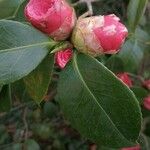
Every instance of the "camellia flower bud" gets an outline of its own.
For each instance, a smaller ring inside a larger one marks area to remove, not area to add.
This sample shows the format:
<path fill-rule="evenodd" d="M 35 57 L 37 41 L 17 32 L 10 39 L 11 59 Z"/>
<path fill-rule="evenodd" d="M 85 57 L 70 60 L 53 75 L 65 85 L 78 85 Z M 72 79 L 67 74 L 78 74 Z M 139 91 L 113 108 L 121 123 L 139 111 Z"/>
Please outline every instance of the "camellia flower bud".
<path fill-rule="evenodd" d="M 118 52 L 120 48 L 128 34 L 128 30 L 127 29 L 123 24 L 119 22 L 120 20 L 118 17 L 113 14 L 109 15 L 103 16 L 96 16 L 84 18 L 80 18 L 77 22 L 77 23 L 73 31 L 72 38 L 72 42 L 77 49 L 81 52 L 86 53 L 93 56 L 97 56 L 103 54 L 114 54 Z"/>
<path fill-rule="evenodd" d="M 43 32 L 47 34 L 55 40 L 64 40 L 69 37 L 70 34 L 75 24 L 76 18 L 76 16 L 73 8 L 64 0 L 30 0 L 26 7 L 25 8 L 25 15 L 28 21 L 34 26 Z"/>
<path fill-rule="evenodd" d="M 129 87 L 133 87 L 131 86 L 133 85 L 131 80 L 128 74 L 129 73 L 124 72 L 126 73 L 121 73 L 117 74 L 117 77 L 122 81 Z"/>
<path fill-rule="evenodd" d="M 144 98 L 144 100 L 143 104 L 146 109 L 150 110 L 150 94 L 148 97 Z"/>
<path fill-rule="evenodd" d="M 139 145 L 138 145 L 134 147 L 131 147 L 123 148 L 120 150 L 141 150 Z"/>
<path fill-rule="evenodd" d="M 143 87 L 148 88 L 146 89 L 150 90 L 150 80 L 145 80 L 143 84 Z"/>
<path fill-rule="evenodd" d="M 73 51 L 70 49 L 64 49 L 66 50 L 59 51 L 55 53 L 55 61 L 58 66 L 62 69 L 64 68 L 71 58 L 73 54 Z"/>

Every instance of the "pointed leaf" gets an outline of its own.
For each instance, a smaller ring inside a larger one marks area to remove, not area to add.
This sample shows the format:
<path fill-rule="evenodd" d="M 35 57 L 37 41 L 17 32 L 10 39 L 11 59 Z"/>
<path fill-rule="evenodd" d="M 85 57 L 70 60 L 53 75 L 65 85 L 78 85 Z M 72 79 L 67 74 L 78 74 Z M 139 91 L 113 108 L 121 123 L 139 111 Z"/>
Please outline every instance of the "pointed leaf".
<path fill-rule="evenodd" d="M 12 96 L 15 97 L 16 100 L 19 101 L 21 102 L 19 103 L 28 103 L 32 101 L 33 103 L 33 98 L 32 100 L 29 94 L 28 95 L 27 89 L 23 80 L 22 78 L 21 80 L 19 80 L 15 82 L 12 84 L 11 85 L 12 92 Z"/>
<path fill-rule="evenodd" d="M 123 62 L 125 71 L 130 72 L 136 72 L 138 70 L 139 64 L 140 64 L 143 57 L 143 50 L 139 44 L 139 41 L 133 38 L 132 38 L 128 40 L 127 40 L 125 44 L 123 46 L 119 54 L 118 53 L 118 57 L 120 57 Z"/>
<path fill-rule="evenodd" d="M 48 53 L 51 47 L 54 46 L 54 42 L 51 40 L 45 35 L 39 31 L 27 25 L 25 25 L 21 23 L 13 21 L 9 21 L 3 20 L 4 21 L 0 21 L 0 68 L 0 84 L 5 84 L 16 81 L 17 80 L 25 76 L 38 66 L 38 65 Z"/>
<path fill-rule="evenodd" d="M 131 87 L 131 89 L 134 93 L 140 104 L 142 104 L 142 103 L 144 99 L 148 94 L 148 91 L 145 89 L 141 87 L 135 86 L 133 87 Z"/>
<path fill-rule="evenodd" d="M 25 0 L 20 6 L 18 9 L 18 10 L 15 15 L 13 19 L 13 20 L 21 22 L 26 22 L 27 21 L 24 14 L 24 11 L 26 4 L 27 6 L 28 0 Z"/>
<path fill-rule="evenodd" d="M 117 56 L 118 55 L 114 55 L 112 56 L 106 61 L 105 66 L 110 70 L 115 73 L 120 72 L 124 72 L 124 65 L 122 59 Z"/>
<path fill-rule="evenodd" d="M 145 10 L 148 0 L 130 0 L 128 7 L 128 11 L 127 13 L 129 26 L 132 31 L 135 31 L 136 27 L 138 24 L 141 18 L 145 11 Z"/>
<path fill-rule="evenodd" d="M 64 69 L 60 75 L 60 80 L 58 86 L 58 92 L 57 99 L 65 115 L 70 121 L 73 127 L 74 127 L 83 135 L 87 138 L 92 140 L 97 143 L 111 148 L 119 148 L 127 146 L 132 146 L 136 144 L 136 140 L 138 137 L 141 125 L 141 114 L 139 105 L 134 95 L 126 85 L 122 84 L 122 82 L 116 78 L 114 74 L 94 58 L 81 54 L 74 54 L 72 62 Z"/>
<path fill-rule="evenodd" d="M 0 0 L 0 19 L 5 19 L 9 18 L 7 19 L 15 17 L 15 15 L 17 12 L 17 11 L 22 3 L 23 3 L 24 0 Z"/>
<path fill-rule="evenodd" d="M 47 92 L 48 88 L 49 85 L 52 77 L 52 75 L 54 64 L 54 56 L 52 55 L 48 55 L 38 67 L 26 77 L 25 77 L 24 81 L 26 85 L 28 92 L 33 99 L 38 103 L 40 103 L 43 99 Z"/>

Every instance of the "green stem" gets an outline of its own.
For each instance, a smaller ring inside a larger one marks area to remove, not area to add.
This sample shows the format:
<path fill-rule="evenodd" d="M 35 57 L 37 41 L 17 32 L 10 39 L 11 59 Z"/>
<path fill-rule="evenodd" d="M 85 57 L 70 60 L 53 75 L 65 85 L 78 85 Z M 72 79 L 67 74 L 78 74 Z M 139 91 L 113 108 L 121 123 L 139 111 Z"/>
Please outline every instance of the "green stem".
<path fill-rule="evenodd" d="M 64 42 L 59 42 L 59 43 L 55 45 L 54 49 L 50 52 L 52 54 L 65 49 L 68 48 L 73 48 L 72 44 L 71 43 L 67 41 L 62 41 Z"/>

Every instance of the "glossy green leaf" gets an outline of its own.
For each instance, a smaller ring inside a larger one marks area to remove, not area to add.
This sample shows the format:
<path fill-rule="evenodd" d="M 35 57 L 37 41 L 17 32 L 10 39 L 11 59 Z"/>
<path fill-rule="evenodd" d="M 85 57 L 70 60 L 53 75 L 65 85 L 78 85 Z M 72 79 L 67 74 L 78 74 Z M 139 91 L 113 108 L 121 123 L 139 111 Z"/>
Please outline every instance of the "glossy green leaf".
<path fill-rule="evenodd" d="M 138 43 L 138 45 L 143 49 L 141 50 L 145 52 L 150 51 L 149 44 L 150 46 L 150 44 L 147 43 L 150 41 L 150 34 L 147 34 L 149 33 L 145 30 L 140 28 L 137 28 L 135 31 L 135 38 L 137 39 Z"/>
<path fill-rule="evenodd" d="M 130 0 L 128 7 L 127 15 L 128 17 L 129 28 L 133 31 L 135 31 L 136 27 L 138 24 L 142 16 L 145 11 L 145 10 L 148 0 Z"/>
<path fill-rule="evenodd" d="M 111 56 L 107 61 L 106 60 L 105 66 L 110 70 L 115 73 L 122 72 L 124 72 L 124 64 L 121 58 L 120 58 L 116 55 Z"/>
<path fill-rule="evenodd" d="M 24 11 L 26 4 L 27 6 L 28 0 L 24 0 L 24 1 L 20 6 L 13 19 L 14 20 L 22 22 L 26 22 L 27 21 L 24 14 Z"/>
<path fill-rule="evenodd" d="M 11 89 L 10 85 L 7 85 L 3 86 L 3 87 L 0 93 L 0 112 L 6 112 L 10 110 L 11 108 Z"/>
<path fill-rule="evenodd" d="M 33 103 L 33 100 L 30 96 L 27 91 L 27 89 L 23 80 L 22 78 L 21 80 L 19 80 L 15 82 L 12 84 L 11 85 L 12 92 L 12 96 L 14 96 L 16 100 L 20 102 L 21 103 L 28 103 L 32 101 Z"/>
<path fill-rule="evenodd" d="M 59 102 L 62 109 L 65 115 L 70 121 L 73 127 L 75 127 L 82 135 L 98 144 L 103 145 L 107 147 L 114 148 L 119 148 L 127 146 L 132 146 L 136 144 L 136 140 L 138 137 L 141 125 L 141 114 L 139 105 L 134 95 L 126 85 L 122 84 L 122 82 L 118 80 L 115 75 L 99 62 L 95 59 L 89 56 L 82 54 L 74 54 L 72 62 L 68 64 L 66 68 L 61 72 L 58 87 L 57 101 Z"/>
<path fill-rule="evenodd" d="M 144 99 L 148 94 L 148 91 L 141 87 L 134 86 L 134 87 L 131 88 L 131 89 L 134 93 L 138 100 L 141 105 Z"/>
<path fill-rule="evenodd" d="M 20 6 L 23 2 L 25 0 L 0 0 L 0 19 L 7 19 L 14 18 Z"/>
<path fill-rule="evenodd" d="M 122 59 L 124 66 L 125 71 L 132 72 L 136 72 L 143 57 L 143 53 L 144 53 L 142 48 L 139 45 L 139 41 L 133 38 L 132 38 L 128 40 L 127 40 L 125 44 L 123 46 L 119 54 L 118 53 L 118 57 L 120 57 Z"/>
<path fill-rule="evenodd" d="M 138 27 L 135 32 L 135 36 L 138 41 L 144 44 L 146 44 L 150 39 L 150 35 L 147 33 L 149 32 L 147 32 L 139 27 Z"/>
<path fill-rule="evenodd" d="M 0 21 L 0 68 L 0 83 L 1 85 L 16 81 L 17 80 L 27 75 L 38 66 L 38 65 L 44 58 L 48 53 L 52 47 L 56 43 L 51 40 L 45 35 L 39 31 L 27 25 L 25 25 L 21 23 L 13 21 L 9 21 L 3 20 L 4 21 Z"/>
<path fill-rule="evenodd" d="M 33 99 L 38 103 L 40 103 L 42 101 L 48 90 L 49 85 L 52 77 L 52 75 L 54 64 L 54 56 L 52 55 L 48 55 L 40 65 L 32 72 L 26 77 L 25 77 L 24 81 L 26 85 L 28 92 Z"/>

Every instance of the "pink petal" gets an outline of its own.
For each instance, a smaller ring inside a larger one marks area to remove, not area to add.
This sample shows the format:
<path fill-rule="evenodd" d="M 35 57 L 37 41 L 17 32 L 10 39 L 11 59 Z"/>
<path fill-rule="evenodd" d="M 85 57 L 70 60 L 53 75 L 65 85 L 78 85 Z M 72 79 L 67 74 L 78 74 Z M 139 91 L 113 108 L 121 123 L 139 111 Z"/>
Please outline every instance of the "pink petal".
<path fill-rule="evenodd" d="M 122 150 L 141 150 L 140 146 L 138 145 L 134 147 L 128 147 L 120 149 Z"/>
<path fill-rule="evenodd" d="M 68 37 L 72 30 L 75 23 L 76 16 L 75 16 L 73 8 L 69 6 L 65 0 L 30 0 L 26 7 L 25 8 L 25 15 L 28 21 L 32 23 L 31 24 L 43 32 L 49 35 L 53 38 L 56 39 L 63 40 Z M 53 35 L 54 31 L 55 33 L 61 28 L 63 36 L 58 34 Z M 64 28 L 64 23 L 66 26 L 65 30 Z M 61 36 L 61 39 L 58 37 Z M 66 29 L 67 27 L 67 31 Z"/>
<path fill-rule="evenodd" d="M 65 49 L 67 50 L 63 50 L 55 53 L 55 61 L 58 66 L 62 69 L 63 69 L 70 60 L 73 54 L 73 51 L 70 49 Z"/>
<path fill-rule="evenodd" d="M 150 80 L 145 80 L 143 84 L 144 87 L 150 90 Z"/>
<path fill-rule="evenodd" d="M 119 18 L 114 15 L 106 15 L 108 16 L 104 16 L 104 25 L 101 27 L 94 28 L 93 30 L 101 45 L 104 50 L 104 53 L 113 54 L 113 53 L 117 53 L 124 41 L 128 34 L 127 28 L 121 23 L 119 22 Z"/>
<path fill-rule="evenodd" d="M 146 109 L 150 110 L 150 96 L 149 96 L 145 98 L 144 97 L 144 101 L 143 104 Z"/>

